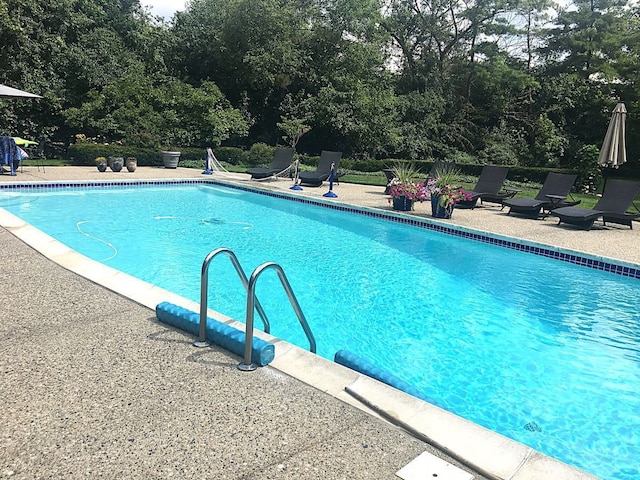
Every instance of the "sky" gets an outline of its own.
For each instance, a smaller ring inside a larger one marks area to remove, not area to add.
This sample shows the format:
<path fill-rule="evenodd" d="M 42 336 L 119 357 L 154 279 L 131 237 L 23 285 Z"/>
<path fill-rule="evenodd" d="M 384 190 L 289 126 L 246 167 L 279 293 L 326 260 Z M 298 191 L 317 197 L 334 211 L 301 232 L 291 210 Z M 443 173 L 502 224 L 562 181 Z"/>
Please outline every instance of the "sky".
<path fill-rule="evenodd" d="M 154 15 L 158 15 L 163 17 L 167 20 L 170 20 L 173 15 L 176 11 L 180 11 L 185 9 L 185 4 L 187 0 L 141 0 L 141 5 L 151 7 L 151 13 Z"/>
<path fill-rule="evenodd" d="M 184 10 L 187 0 L 141 0 L 141 5 L 150 7 L 152 15 L 158 15 L 163 17 L 167 20 L 170 20 L 175 12 Z M 565 5 L 570 1 L 568 0 L 559 0 L 559 4 Z"/>

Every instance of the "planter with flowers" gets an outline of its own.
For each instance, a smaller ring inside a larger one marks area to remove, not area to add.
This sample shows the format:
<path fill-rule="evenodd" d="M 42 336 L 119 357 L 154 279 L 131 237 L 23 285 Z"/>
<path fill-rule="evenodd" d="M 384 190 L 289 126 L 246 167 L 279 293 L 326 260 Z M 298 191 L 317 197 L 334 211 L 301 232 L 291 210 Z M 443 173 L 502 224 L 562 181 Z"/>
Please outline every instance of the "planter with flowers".
<path fill-rule="evenodd" d="M 420 171 L 412 164 L 398 164 L 392 168 L 394 177 L 389 183 L 388 190 L 390 196 L 389 201 L 393 206 L 394 210 L 403 211 L 408 211 L 413 210 L 414 204 L 417 200 L 421 202 L 428 197 L 424 185 L 415 179 Z"/>
<path fill-rule="evenodd" d="M 432 216 L 436 218 L 451 218 L 455 205 L 461 201 L 467 201 L 471 200 L 471 196 L 460 187 L 455 186 L 452 184 L 457 173 L 455 170 L 451 171 L 436 171 L 435 176 L 428 179 L 426 183 L 426 190 L 431 197 L 432 212 Z"/>

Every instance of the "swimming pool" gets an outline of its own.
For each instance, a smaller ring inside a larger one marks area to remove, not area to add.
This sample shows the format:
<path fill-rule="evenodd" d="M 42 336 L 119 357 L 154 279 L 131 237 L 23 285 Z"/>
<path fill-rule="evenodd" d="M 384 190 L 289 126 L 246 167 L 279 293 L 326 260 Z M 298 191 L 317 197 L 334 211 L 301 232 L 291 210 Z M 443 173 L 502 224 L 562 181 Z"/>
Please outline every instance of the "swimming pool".
<path fill-rule="evenodd" d="M 348 348 L 415 385 L 437 404 L 460 415 L 605 478 L 635 478 L 638 453 L 638 379 L 637 280 L 607 273 L 388 221 L 216 186 L 195 185 L 170 187 L 114 188 L 89 191 L 74 188 L 56 189 L 45 196 L 43 191 L 15 191 L 2 195 L 0 205 L 86 255 L 197 301 L 201 261 L 210 250 L 223 245 L 234 249 L 247 272 L 266 260 L 278 261 L 284 267 L 318 341 L 318 353 L 330 359 L 337 349 Z M 304 347 L 308 346 L 275 278 L 263 277 L 257 293 L 272 321 L 272 333 Z M 210 306 L 238 319 L 244 319 L 244 293 L 228 262 L 211 264 Z M 623 301 L 611 304 L 611 290 Z"/>

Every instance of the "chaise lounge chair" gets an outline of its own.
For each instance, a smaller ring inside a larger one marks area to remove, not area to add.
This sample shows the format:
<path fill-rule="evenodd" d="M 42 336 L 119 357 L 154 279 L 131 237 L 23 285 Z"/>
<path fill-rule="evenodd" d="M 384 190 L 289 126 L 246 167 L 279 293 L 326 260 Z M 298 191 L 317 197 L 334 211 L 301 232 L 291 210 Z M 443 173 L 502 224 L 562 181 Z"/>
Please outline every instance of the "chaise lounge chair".
<path fill-rule="evenodd" d="M 301 185 L 314 186 L 321 186 L 323 182 L 329 178 L 331 171 L 331 165 L 335 163 L 335 173 L 338 170 L 342 152 L 326 151 L 323 150 L 315 172 L 300 172 L 299 177 Z M 337 172 L 334 180 L 338 178 Z"/>
<path fill-rule="evenodd" d="M 640 217 L 640 211 L 633 213 L 627 211 L 634 202 L 635 198 L 640 192 L 640 182 L 634 182 L 619 180 L 610 180 L 607 184 L 603 195 L 592 209 L 583 208 L 574 206 L 558 208 L 551 211 L 551 214 L 559 218 L 558 224 L 563 222 L 575 225 L 586 230 L 590 229 L 598 218 L 602 217 L 604 226 L 607 222 L 630 226 L 631 229 L 633 219 Z"/>
<path fill-rule="evenodd" d="M 257 167 L 247 169 L 246 172 L 251 175 L 251 179 L 265 179 L 287 170 L 291 165 L 294 154 L 294 149 L 281 147 L 276 150 L 274 157 L 269 168 Z"/>
<path fill-rule="evenodd" d="M 508 214 L 515 213 L 532 218 L 538 218 L 542 214 L 546 216 L 544 212 L 548 212 L 555 208 L 573 206 L 577 205 L 581 201 L 566 201 L 566 197 L 568 197 L 577 177 L 575 174 L 561 174 L 549 172 L 542 187 L 534 199 L 530 198 L 519 197 L 503 200 L 503 206 L 508 206 L 509 210 Z"/>
<path fill-rule="evenodd" d="M 501 192 L 502 186 L 506 178 L 508 171 L 508 167 L 485 165 L 473 190 L 466 192 L 471 196 L 471 200 L 465 200 L 458 203 L 455 207 L 470 208 L 475 208 L 478 200 L 494 202 L 500 203 L 502 199 L 512 197 L 518 191 L 514 190 L 509 190 Z"/>

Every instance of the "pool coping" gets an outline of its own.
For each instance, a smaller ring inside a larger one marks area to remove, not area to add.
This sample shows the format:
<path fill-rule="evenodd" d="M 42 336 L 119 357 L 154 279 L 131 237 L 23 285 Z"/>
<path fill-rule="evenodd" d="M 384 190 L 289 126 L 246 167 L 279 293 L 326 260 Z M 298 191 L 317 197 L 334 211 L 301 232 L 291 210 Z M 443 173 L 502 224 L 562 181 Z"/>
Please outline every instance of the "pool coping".
<path fill-rule="evenodd" d="M 517 480 L 547 478 L 588 479 L 596 477 L 456 415 L 272 336 L 256 330 L 257 336 L 273 343 L 276 347 L 275 359 L 267 368 L 274 368 L 358 408 L 386 419 L 491 479 L 513 479 Z M 200 311 L 199 304 L 97 262 L 67 247 L 50 236 L 0 207 L 0 225 L 27 244 L 64 268 L 153 310 L 160 302 L 167 301 L 196 312 Z M 210 310 L 210 317 L 244 331 L 244 324 Z M 85 186 L 91 182 L 36 182 L 40 186 Z M 234 186 L 222 181 L 156 181 L 151 184 L 182 183 L 210 183 Z M 359 211 L 366 210 L 377 216 L 391 213 L 365 207 L 356 207 Z M 327 205 L 322 200 L 305 198 L 304 202 Z M 277 192 L 279 196 L 300 200 L 302 198 Z M 332 202 L 328 205 L 344 205 L 351 210 L 354 206 Z M 262 190 L 255 187 L 249 188 L 241 187 L 249 191 Z M 131 183 L 119 181 L 112 184 Z M 150 182 L 132 181 L 137 184 Z"/>

